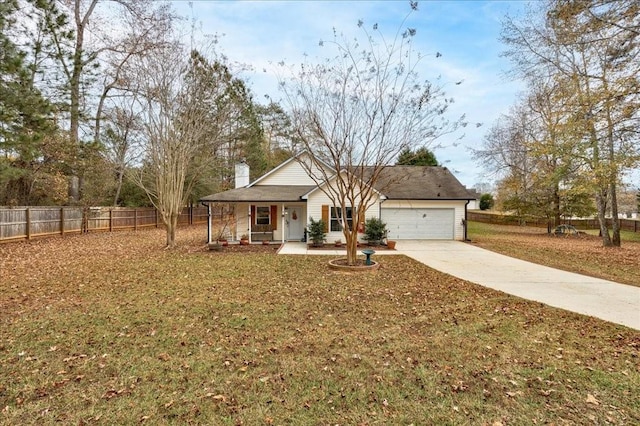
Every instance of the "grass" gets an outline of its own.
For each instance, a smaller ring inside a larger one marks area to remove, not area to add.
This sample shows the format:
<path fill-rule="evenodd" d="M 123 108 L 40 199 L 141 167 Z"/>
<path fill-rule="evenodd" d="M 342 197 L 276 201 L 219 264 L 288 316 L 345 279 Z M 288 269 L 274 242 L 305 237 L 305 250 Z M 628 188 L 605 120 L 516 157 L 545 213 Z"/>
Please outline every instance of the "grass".
<path fill-rule="evenodd" d="M 469 237 L 475 245 L 517 258 L 565 270 L 636 286 L 640 286 L 640 235 L 625 231 L 621 233 L 622 247 L 604 248 L 596 230 L 576 236 L 561 236 L 549 235 L 544 228 L 495 225 L 469 221 Z"/>
<path fill-rule="evenodd" d="M 636 242 L 640 242 L 640 232 L 634 232 L 622 230 L 621 233 L 621 239 L 623 243 Z M 589 235 L 599 238 L 599 230 L 586 230 L 581 232 L 583 232 Z"/>
<path fill-rule="evenodd" d="M 627 328 L 515 298 L 437 272 L 403 256 L 385 256 L 379 272 L 360 275 L 331 272 L 326 266 L 327 256 L 275 256 L 272 251 L 212 253 L 203 249 L 204 228 L 180 229 L 181 250 L 162 251 L 162 231 L 95 234 L 0 245 L 0 424 L 217 424 L 276 425 L 501 424 L 636 424 L 640 422 L 639 369 L 640 333 Z"/>

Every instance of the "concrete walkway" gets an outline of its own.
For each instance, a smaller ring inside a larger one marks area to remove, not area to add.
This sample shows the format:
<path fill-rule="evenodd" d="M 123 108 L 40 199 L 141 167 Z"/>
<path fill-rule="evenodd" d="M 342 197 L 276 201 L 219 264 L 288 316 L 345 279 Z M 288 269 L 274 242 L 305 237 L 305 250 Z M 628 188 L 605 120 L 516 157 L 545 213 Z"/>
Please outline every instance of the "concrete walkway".
<path fill-rule="evenodd" d="M 379 251 L 373 256 L 391 254 L 403 254 L 441 272 L 516 296 L 544 303 L 548 305 L 591 316 L 640 330 L 640 288 L 559 270 L 512 258 L 457 241 L 405 241 L 397 241 L 396 251 Z M 279 254 L 336 255 L 344 254 L 344 250 L 308 250 L 305 243 L 288 242 L 280 249 Z"/>
<path fill-rule="evenodd" d="M 309 249 L 306 243 L 300 242 L 287 242 L 279 249 L 278 254 L 308 255 L 317 255 L 346 256 L 346 248 L 342 248 L 341 250 L 324 249 L 318 250 Z M 395 250 L 380 250 L 375 252 L 374 256 L 383 255 L 397 255 L 402 254 Z M 358 255 L 361 255 L 361 248 L 358 251 Z M 363 259 L 366 256 L 362 255 Z"/>

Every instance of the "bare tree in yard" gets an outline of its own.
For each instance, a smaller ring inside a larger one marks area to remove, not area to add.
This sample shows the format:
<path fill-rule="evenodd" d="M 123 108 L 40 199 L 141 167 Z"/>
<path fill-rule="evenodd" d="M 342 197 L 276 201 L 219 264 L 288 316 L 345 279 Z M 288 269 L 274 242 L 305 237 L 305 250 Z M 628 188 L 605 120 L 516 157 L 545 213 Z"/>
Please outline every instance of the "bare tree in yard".
<path fill-rule="evenodd" d="M 108 162 L 113 168 L 116 178 L 112 204 L 118 206 L 126 172 L 140 159 L 143 135 L 142 109 L 140 110 L 137 96 L 120 97 L 121 102 L 110 107 L 104 112 L 107 124 L 102 132 L 101 142 L 104 147 L 104 154 Z"/>
<path fill-rule="evenodd" d="M 179 214 L 189 198 L 193 187 L 204 171 L 210 168 L 216 146 L 226 140 L 234 126 L 231 119 L 237 115 L 237 104 L 230 100 L 236 80 L 226 73 L 219 73 L 220 67 L 227 68 L 218 61 L 211 62 L 195 50 L 188 54 L 180 43 L 176 42 L 151 55 L 146 55 L 140 62 L 139 77 L 144 113 L 144 131 L 146 139 L 146 156 L 136 178 L 138 184 L 144 189 L 159 212 L 167 230 L 167 248 L 174 247 Z"/>
<path fill-rule="evenodd" d="M 321 42 L 322 47 L 333 50 L 332 56 L 318 64 L 304 63 L 291 78 L 281 82 L 297 139 L 302 147 L 310 153 L 309 160 L 300 162 L 337 209 L 347 247 L 347 262 L 351 265 L 356 264 L 358 225 L 364 223 L 366 210 L 374 204 L 380 190 L 381 176 L 386 166 L 391 165 L 402 150 L 431 145 L 438 137 L 464 124 L 461 120 L 451 123 L 443 117 L 451 100 L 447 99 L 439 86 L 419 77 L 418 69 L 426 59 L 413 49 L 412 40 L 416 31 L 410 28 L 398 31 L 395 37 L 387 40 L 376 24 L 370 33 L 360 21 L 359 26 L 364 35 L 362 42 L 348 40 L 343 36 L 335 34 L 333 40 Z M 347 220 L 347 210 L 353 208 L 353 221 Z M 412 11 L 417 10 L 417 3 L 411 2 Z"/>
<path fill-rule="evenodd" d="M 637 2 L 604 0 L 576 1 L 550 0 L 542 4 L 540 9 L 523 21 L 508 20 L 505 24 L 503 39 L 509 47 L 508 53 L 520 75 L 528 76 L 543 69 L 555 76 L 557 82 L 562 83 L 562 92 L 565 97 L 567 123 L 571 129 L 578 161 L 583 165 L 584 182 L 589 182 L 595 198 L 603 246 L 620 246 L 620 224 L 618 218 L 617 192 L 624 174 L 640 164 L 640 149 L 636 141 L 640 130 L 640 43 L 640 7 Z M 612 225 L 610 234 L 607 216 L 610 211 Z"/>

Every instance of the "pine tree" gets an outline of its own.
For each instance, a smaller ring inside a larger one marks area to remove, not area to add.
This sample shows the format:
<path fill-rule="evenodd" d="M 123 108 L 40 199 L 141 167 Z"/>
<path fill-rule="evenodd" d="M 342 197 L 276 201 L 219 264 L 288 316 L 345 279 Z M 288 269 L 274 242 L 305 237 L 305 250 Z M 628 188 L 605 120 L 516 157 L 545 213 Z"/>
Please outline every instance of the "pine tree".
<path fill-rule="evenodd" d="M 11 0 L 0 3 L 0 152 L 3 156 L 0 160 L 0 204 L 29 204 L 34 179 L 42 158 L 42 143 L 46 136 L 51 134 L 54 128 L 50 118 L 52 107 L 33 84 L 32 74 L 24 52 L 20 50 L 10 36 L 15 35 L 16 27 L 15 13 L 18 9 L 17 1 Z"/>

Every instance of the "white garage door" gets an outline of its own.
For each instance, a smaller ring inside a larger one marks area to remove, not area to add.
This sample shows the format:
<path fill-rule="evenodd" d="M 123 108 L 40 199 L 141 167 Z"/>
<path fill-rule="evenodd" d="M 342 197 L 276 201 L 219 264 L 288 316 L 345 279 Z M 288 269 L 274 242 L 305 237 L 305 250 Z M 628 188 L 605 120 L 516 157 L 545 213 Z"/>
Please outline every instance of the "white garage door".
<path fill-rule="evenodd" d="M 389 239 L 398 239 L 396 240 L 409 239 L 443 239 L 450 240 L 454 239 L 454 227 L 455 209 L 449 209 L 426 208 L 420 209 L 400 208 L 390 209 L 382 209 L 381 214 L 382 219 L 387 225 Z"/>

